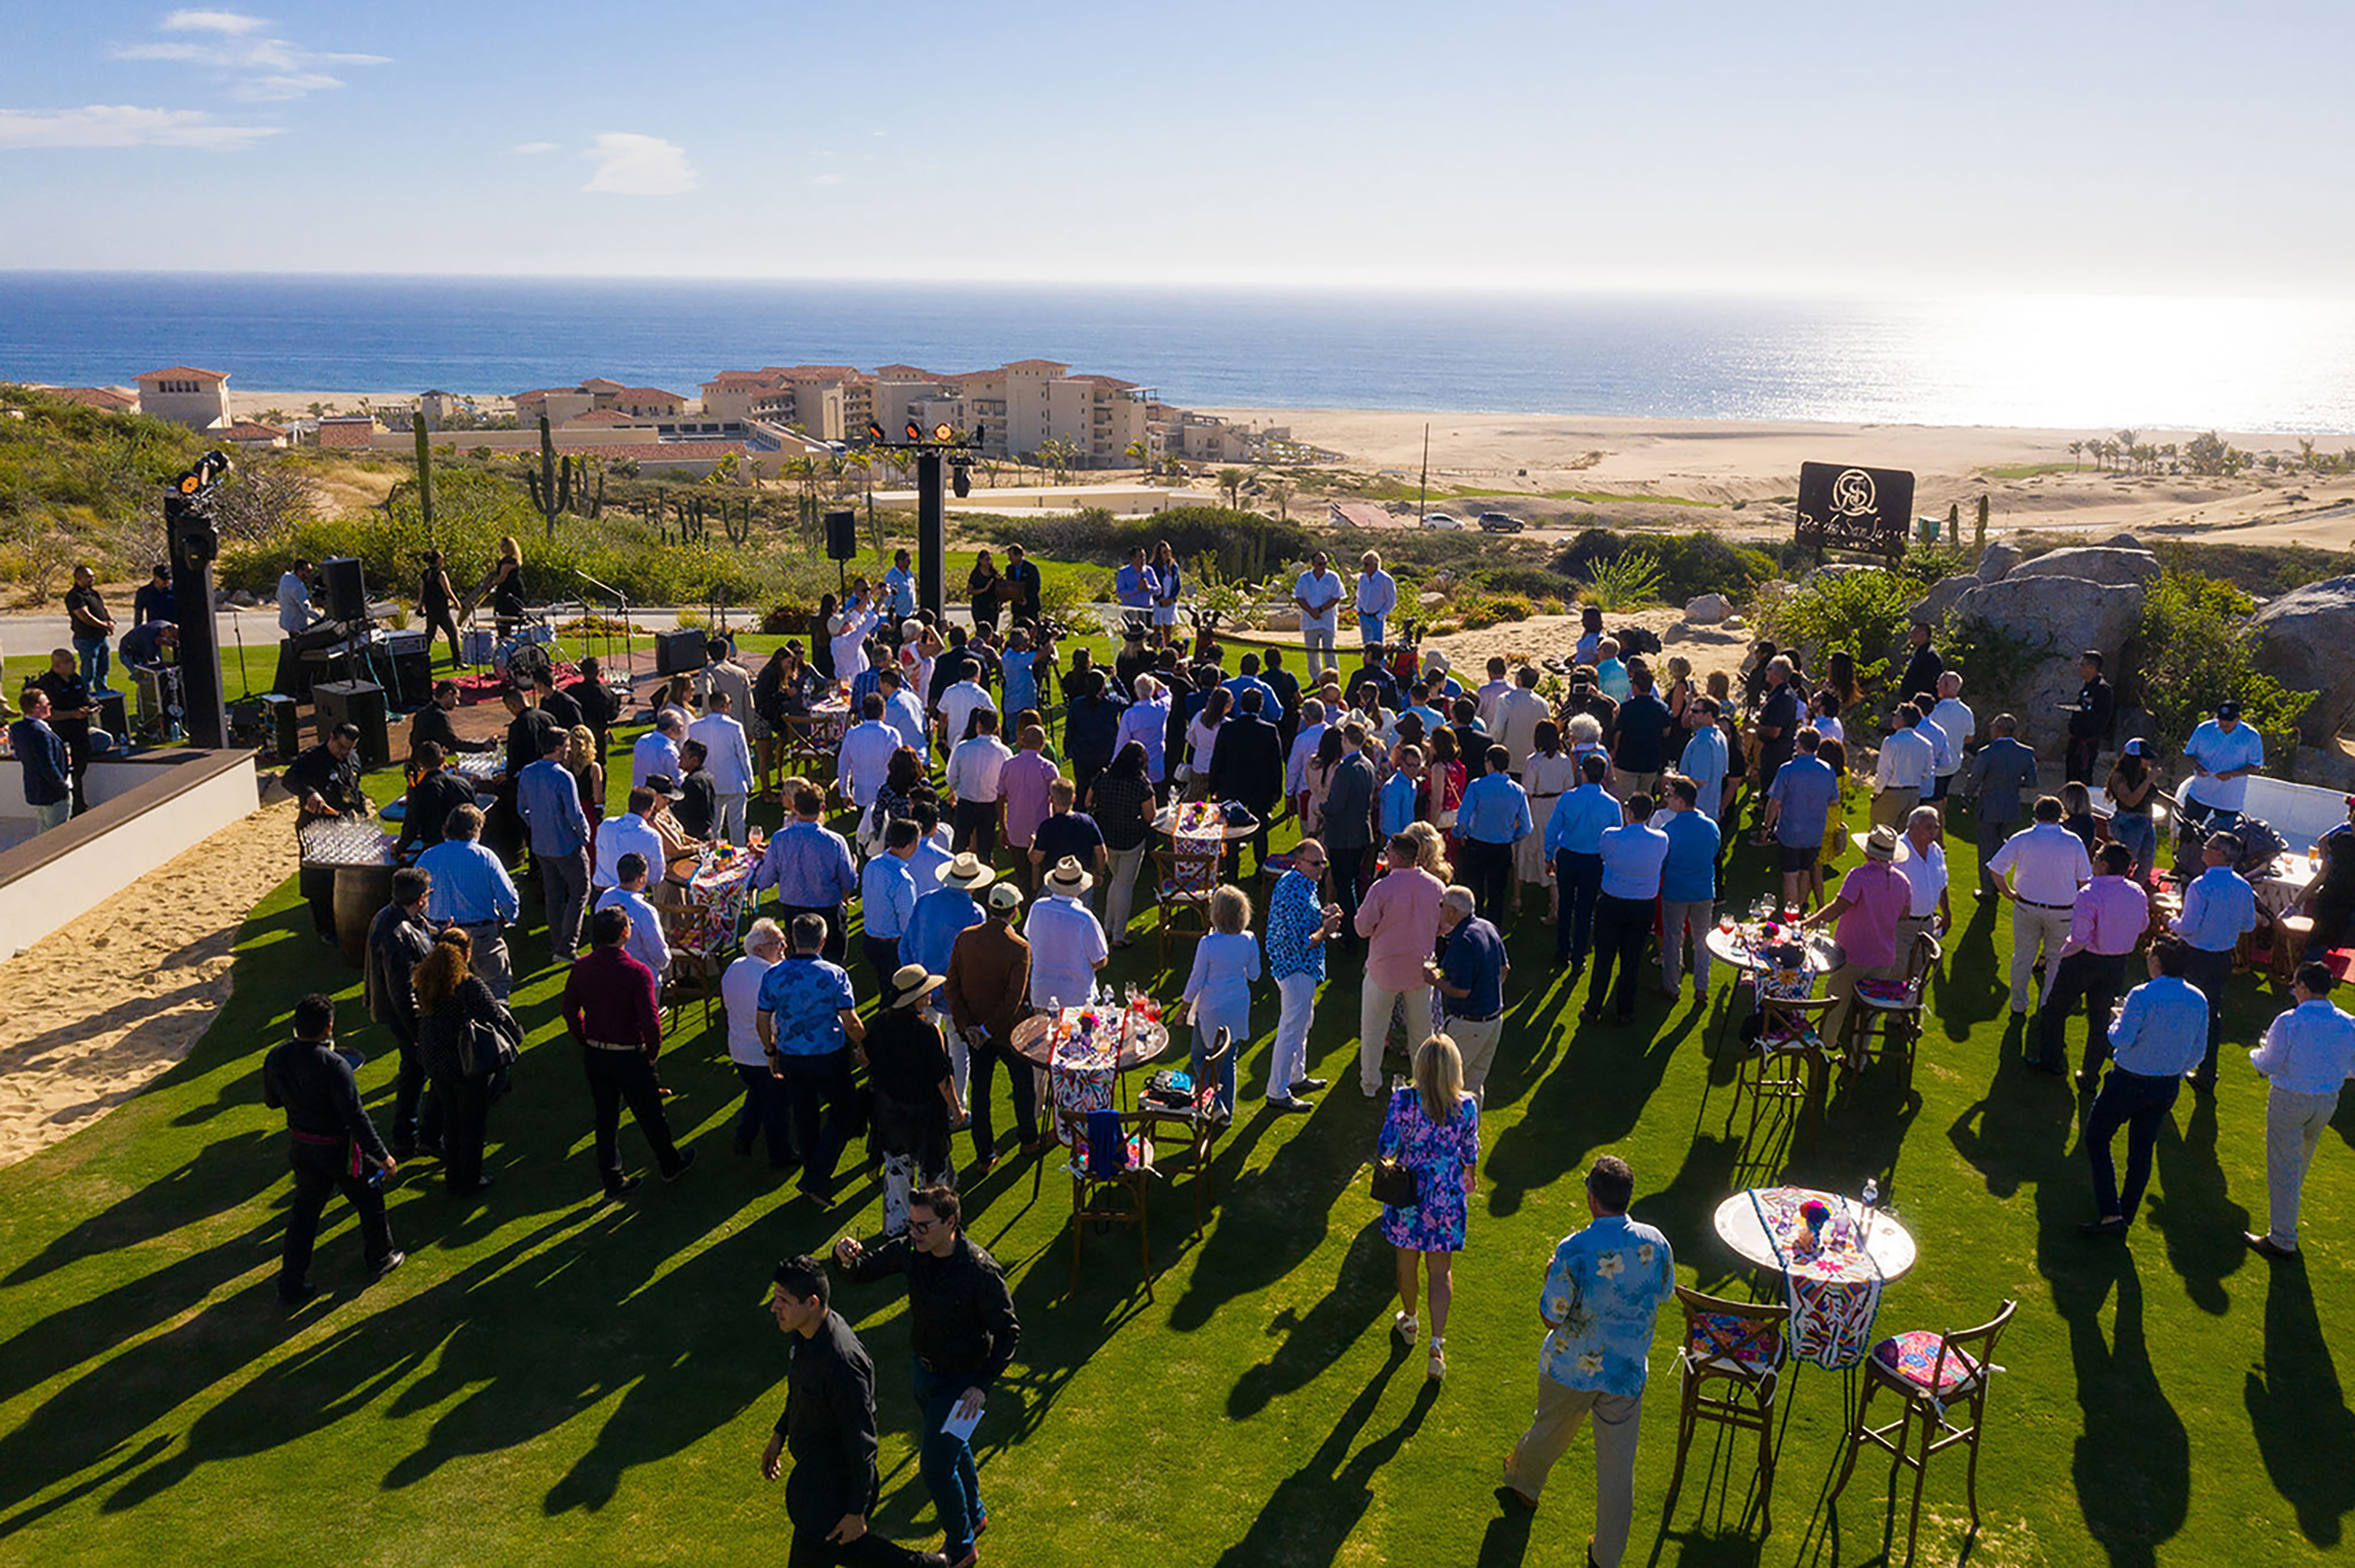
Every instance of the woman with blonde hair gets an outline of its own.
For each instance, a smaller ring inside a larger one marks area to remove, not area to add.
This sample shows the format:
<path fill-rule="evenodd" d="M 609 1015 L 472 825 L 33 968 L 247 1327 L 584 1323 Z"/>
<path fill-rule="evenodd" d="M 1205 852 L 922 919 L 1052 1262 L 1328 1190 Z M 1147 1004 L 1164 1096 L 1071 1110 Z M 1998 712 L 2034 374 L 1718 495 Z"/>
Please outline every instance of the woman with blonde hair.
<path fill-rule="evenodd" d="M 470 971 L 472 942 L 466 930 L 452 926 L 438 934 L 432 952 L 413 968 L 412 983 L 418 1015 L 418 1049 L 441 1108 L 445 1182 L 453 1197 L 476 1194 L 492 1183 L 482 1173 L 488 1110 L 501 1072 L 497 1060 L 500 1041 L 509 1049 L 520 1046 L 523 1032 L 510 1012 L 496 997 L 484 979 Z"/>
<path fill-rule="evenodd" d="M 1669 654 L 1664 661 L 1664 677 L 1658 694 L 1668 705 L 1673 718 L 1681 725 L 1687 705 L 1700 694 L 1693 681 L 1691 660 L 1683 654 Z"/>
<path fill-rule="evenodd" d="M 1218 1064 L 1219 1082 L 1215 1114 L 1221 1121 L 1230 1119 L 1235 1091 L 1235 1057 L 1251 1040 L 1249 1020 L 1250 985 L 1263 977 L 1260 944 L 1248 928 L 1253 914 L 1249 896 L 1239 887 L 1225 883 L 1214 890 L 1208 910 L 1212 931 L 1200 940 L 1181 999 L 1195 1028 L 1189 1070 L 1198 1084 L 1202 1079 L 1220 1028 L 1229 1030 L 1231 1044 Z"/>
<path fill-rule="evenodd" d="M 1418 1334 L 1418 1283 L 1424 1282 L 1431 1328 L 1428 1376 L 1436 1380 L 1445 1375 L 1444 1333 L 1451 1300 L 1451 1259 L 1465 1245 L 1470 1194 L 1476 1189 L 1479 1153 L 1478 1102 L 1465 1090 L 1461 1057 L 1451 1037 L 1439 1033 L 1427 1037 L 1414 1053 L 1412 1086 L 1393 1089 L 1378 1141 L 1378 1157 L 1394 1159 L 1413 1176 L 1417 1196 L 1411 1205 L 1385 1205 L 1381 1224 L 1384 1237 L 1395 1247 L 1396 1281 L 1401 1307 L 1394 1319 L 1394 1332 L 1410 1346 Z"/>
<path fill-rule="evenodd" d="M 603 815 L 605 793 L 605 773 L 594 732 L 587 725 L 574 725 L 567 733 L 567 748 L 563 763 L 575 780 L 582 810 L 592 829 L 592 848 L 596 828 Z"/>
<path fill-rule="evenodd" d="M 1446 853 L 1446 838 L 1439 828 L 1429 821 L 1419 820 L 1408 823 L 1403 832 L 1417 842 L 1415 867 L 1428 871 L 1444 883 L 1452 879 L 1452 866 Z"/>
<path fill-rule="evenodd" d="M 523 557 L 519 542 L 514 536 L 503 536 L 498 543 L 498 554 L 491 575 L 488 599 L 493 610 L 497 635 L 502 640 L 511 635 L 525 620 L 526 588 L 523 573 Z"/>

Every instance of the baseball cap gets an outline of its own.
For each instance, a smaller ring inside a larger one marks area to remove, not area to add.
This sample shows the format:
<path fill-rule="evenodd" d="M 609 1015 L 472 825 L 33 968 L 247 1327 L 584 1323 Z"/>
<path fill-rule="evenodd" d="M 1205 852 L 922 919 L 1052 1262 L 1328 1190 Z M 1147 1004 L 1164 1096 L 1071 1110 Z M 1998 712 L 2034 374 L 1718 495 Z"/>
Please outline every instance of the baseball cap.
<path fill-rule="evenodd" d="M 2121 750 L 2121 756 L 2128 756 L 2140 758 L 2150 756 L 2150 750 L 2145 740 L 2138 738 L 2128 741 Z"/>
<path fill-rule="evenodd" d="M 2232 700 L 2225 700 L 2217 705 L 2214 711 L 2218 719 L 2236 719 L 2241 716 L 2242 708 L 2240 702 Z"/>
<path fill-rule="evenodd" d="M 1021 902 L 1021 894 L 1016 886 L 1009 882 L 998 882 L 990 887 L 986 897 L 987 906 L 994 911 L 1008 911 L 1018 908 Z"/>

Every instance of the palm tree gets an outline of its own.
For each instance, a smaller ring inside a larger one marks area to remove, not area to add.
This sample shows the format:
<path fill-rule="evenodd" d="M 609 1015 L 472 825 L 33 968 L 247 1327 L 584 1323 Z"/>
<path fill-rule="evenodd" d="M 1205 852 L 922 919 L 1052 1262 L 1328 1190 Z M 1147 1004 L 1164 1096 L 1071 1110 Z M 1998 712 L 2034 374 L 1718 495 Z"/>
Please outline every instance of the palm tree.
<path fill-rule="evenodd" d="M 1239 468 L 1228 467 L 1217 472 L 1215 483 L 1227 497 L 1227 503 L 1230 509 L 1239 509 L 1239 493 L 1247 477 Z"/>
<path fill-rule="evenodd" d="M 2081 469 L 2080 455 L 2086 444 L 2080 440 L 2073 440 L 2067 444 L 2067 448 L 2072 456 L 2072 472 Z"/>
<path fill-rule="evenodd" d="M 1124 449 L 1123 455 L 1140 470 L 1148 470 L 1147 451 L 1145 443 L 1140 440 L 1129 444 Z"/>
<path fill-rule="evenodd" d="M 2114 452 L 2122 452 L 2130 459 L 2137 441 L 2137 432 L 2129 429 L 2116 432 L 2117 443 Z"/>
<path fill-rule="evenodd" d="M 1280 479 L 1269 482 L 1268 492 L 1278 504 L 1280 521 L 1288 521 L 1288 501 L 1291 492 L 1291 484 L 1284 480 Z"/>

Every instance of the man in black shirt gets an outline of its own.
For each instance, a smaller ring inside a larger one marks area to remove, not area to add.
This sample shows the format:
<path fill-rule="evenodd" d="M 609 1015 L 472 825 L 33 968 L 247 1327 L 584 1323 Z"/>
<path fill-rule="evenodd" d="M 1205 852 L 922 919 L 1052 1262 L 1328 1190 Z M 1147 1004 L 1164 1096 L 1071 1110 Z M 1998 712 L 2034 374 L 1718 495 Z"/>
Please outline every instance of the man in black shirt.
<path fill-rule="evenodd" d="M 366 947 L 365 997 L 372 1018 L 392 1032 L 398 1050 L 399 1068 L 392 1147 L 396 1159 L 405 1161 L 415 1154 L 420 1138 L 420 1104 L 427 1073 L 417 1051 L 417 1016 L 412 978 L 415 967 L 431 953 L 435 936 L 424 913 L 432 882 L 428 872 L 406 866 L 392 875 L 391 900 L 372 921 Z M 439 1108 L 428 1101 L 423 1108 L 422 1139 L 430 1148 L 440 1145 Z"/>
<path fill-rule="evenodd" d="M 674 791 L 660 791 L 661 775 L 655 775 L 648 782 L 672 801 L 671 813 L 690 838 L 708 842 L 717 816 L 717 799 L 714 781 L 707 769 L 707 751 L 703 742 L 689 740 L 680 747 L 682 774 Z"/>
<path fill-rule="evenodd" d="M 958 1194 L 947 1186 L 932 1186 L 914 1196 L 907 1234 L 866 1248 L 847 1236 L 836 1244 L 835 1258 L 855 1281 L 868 1282 L 896 1273 L 907 1275 L 915 1385 L 922 1418 L 918 1464 L 946 1537 L 943 1553 L 952 1563 L 967 1560 L 986 1520 L 968 1440 L 941 1430 L 952 1416 L 969 1422 L 980 1415 L 987 1385 L 1009 1367 L 1019 1338 L 1019 1325 L 1001 1268 L 992 1257 L 961 1232 Z"/>
<path fill-rule="evenodd" d="M 581 713 L 580 722 L 585 723 L 595 736 L 601 761 L 609 750 L 609 731 L 619 712 L 620 706 L 611 689 L 604 684 L 599 660 L 594 655 L 583 659 L 579 665 L 580 679 L 566 689 Z"/>
<path fill-rule="evenodd" d="M 278 1293 L 289 1307 L 299 1306 L 318 1293 L 307 1277 L 319 1221 L 331 1191 L 340 1189 L 359 1216 L 365 1259 L 373 1277 L 380 1277 L 402 1264 L 405 1256 L 393 1246 L 380 1184 L 398 1170 L 362 1106 L 351 1064 L 333 1047 L 334 1002 L 316 993 L 301 998 L 293 1013 L 294 1038 L 272 1049 L 263 1063 L 263 1098 L 268 1108 L 286 1110 L 295 1196 L 288 1218 Z"/>
<path fill-rule="evenodd" d="M 1659 777 L 1667 764 L 1668 737 L 1675 723 L 1665 703 L 1658 698 L 1649 668 L 1640 664 L 1630 670 L 1631 698 L 1619 705 L 1611 754 L 1626 794 L 1657 795 Z"/>
<path fill-rule="evenodd" d="M 1287 755 L 1299 729 L 1302 695 L 1299 679 L 1282 666 L 1281 650 L 1271 649 L 1265 653 L 1260 678 L 1276 695 L 1278 710 L 1268 715 L 1276 721 Z"/>
<path fill-rule="evenodd" d="M 352 816 L 369 810 L 360 782 L 361 772 L 356 757 L 361 731 L 349 722 L 338 725 L 325 740 L 301 753 L 284 771 L 281 785 L 300 803 L 299 821 L 319 816 Z M 298 885 L 312 911 L 316 932 L 324 941 L 335 942 L 337 933 L 334 909 L 335 869 L 330 865 L 302 865 L 298 870 Z"/>
<path fill-rule="evenodd" d="M 435 685 L 429 705 L 413 716 L 409 733 L 409 745 L 413 758 L 428 741 L 439 745 L 445 755 L 492 751 L 498 743 L 492 739 L 466 740 L 457 736 L 449 716 L 459 705 L 459 688 L 453 680 L 442 680 Z"/>
<path fill-rule="evenodd" d="M 59 648 L 51 653 L 51 669 L 27 684 L 47 694 L 51 706 L 50 726 L 67 747 L 74 785 L 74 815 L 79 815 L 89 810 L 84 776 L 93 753 L 112 749 L 113 738 L 91 724 L 97 710 L 88 685 L 79 674 L 73 651 Z"/>
<path fill-rule="evenodd" d="M 476 804 L 473 784 L 446 769 L 442 746 L 429 740 L 417 748 L 413 758 L 419 772 L 405 794 L 402 825 L 395 847 L 396 855 L 404 862 L 442 842 L 445 822 L 454 808 Z"/>
<path fill-rule="evenodd" d="M 1018 625 L 1036 621 L 1041 611 L 1042 579 L 1038 568 L 1028 560 L 1022 546 L 1013 545 L 1008 549 L 1008 563 L 1003 573 L 1006 598 L 1011 606 L 1011 621 Z"/>
<path fill-rule="evenodd" d="M 867 1520 L 879 1497 L 872 1362 L 853 1331 L 830 1307 L 830 1285 L 821 1262 L 801 1255 L 782 1261 L 774 1272 L 768 1306 L 773 1320 L 794 1341 L 787 1376 L 787 1401 L 761 1456 L 760 1474 L 773 1483 L 783 1472 L 782 1457 L 790 1452 L 794 1467 L 786 1482 L 786 1510 L 792 1533 L 786 1568 L 818 1568 L 829 1563 L 947 1564 L 939 1553 L 919 1553 L 867 1533 Z"/>
<path fill-rule="evenodd" d="M 1763 816 L 1767 790 L 1782 766 L 1793 758 L 1804 714 L 1793 679 L 1794 667 L 1788 658 L 1778 654 L 1766 666 L 1767 690 L 1756 720 L 1756 746 L 1758 754 L 1757 781 L 1753 800 L 1762 823 L 1754 843 L 1764 844 Z"/>
<path fill-rule="evenodd" d="M 510 783 L 527 767 L 540 760 L 547 754 L 549 737 L 561 732 L 556 720 L 544 708 L 532 706 L 524 690 L 511 687 L 501 695 L 511 719 L 505 733 L 505 774 Z"/>
<path fill-rule="evenodd" d="M 73 588 L 65 595 L 64 603 L 69 619 L 73 645 L 80 660 L 80 672 L 95 694 L 107 695 L 110 664 L 109 643 L 115 632 L 115 623 L 96 589 L 94 574 L 87 565 L 75 568 Z"/>
<path fill-rule="evenodd" d="M 536 673 L 534 680 L 541 711 L 565 732 L 584 722 L 583 708 L 570 694 L 555 687 L 551 670 L 544 669 Z"/>
<path fill-rule="evenodd" d="M 154 566 L 150 581 L 134 593 L 133 623 L 135 627 L 159 620 L 177 622 L 174 598 L 172 569 L 168 562 L 159 562 Z"/>
<path fill-rule="evenodd" d="M 1239 712 L 1221 724 L 1214 744 L 1210 769 L 1210 800 L 1241 802 L 1259 820 L 1253 839 L 1258 862 L 1264 870 L 1269 851 L 1269 827 L 1282 793 L 1286 756 L 1279 729 L 1264 713 L 1265 693 L 1254 687 L 1243 690 Z M 1239 851 L 1235 867 L 1239 874 Z"/>
<path fill-rule="evenodd" d="M 2104 675 L 2104 655 L 2098 651 L 2088 649 L 2080 654 L 2081 688 L 2075 703 L 2063 710 L 2068 712 L 2066 777 L 2068 782 L 2090 783 L 2098 755 L 2110 737 L 2115 723 L 2115 695 Z"/>
<path fill-rule="evenodd" d="M 1914 621 L 1908 632 L 1912 651 L 1896 691 L 1902 694 L 1937 693 L 1939 678 L 1945 671 L 1944 660 L 1932 645 L 1932 629 L 1926 621 Z"/>

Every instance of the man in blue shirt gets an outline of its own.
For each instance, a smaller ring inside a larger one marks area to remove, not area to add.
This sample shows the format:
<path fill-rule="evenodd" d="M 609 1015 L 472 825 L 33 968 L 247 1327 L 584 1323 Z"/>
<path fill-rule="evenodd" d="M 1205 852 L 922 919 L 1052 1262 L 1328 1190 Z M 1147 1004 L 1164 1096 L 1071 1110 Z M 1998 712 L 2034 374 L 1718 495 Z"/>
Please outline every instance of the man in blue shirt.
<path fill-rule="evenodd" d="M 1384 840 L 1403 832 L 1420 814 L 1421 786 L 1424 773 L 1424 759 L 1420 747 L 1411 744 L 1400 748 L 1396 768 L 1382 786 L 1378 797 L 1379 828 Z"/>
<path fill-rule="evenodd" d="M 1462 869 L 1476 897 L 1480 915 L 1489 922 L 1500 920 L 1513 888 L 1514 847 L 1533 827 L 1526 791 L 1509 775 L 1510 757 L 1507 748 L 1495 744 L 1486 750 L 1486 772 L 1469 783 L 1459 803 L 1457 828 Z"/>
<path fill-rule="evenodd" d="M 1699 809 L 1700 787 L 1694 779 L 1672 775 L 1663 781 L 1668 815 L 1660 825 L 1669 843 L 1661 879 L 1662 937 L 1662 987 L 1671 999 L 1678 991 L 1688 940 L 1693 958 L 1693 997 L 1697 1004 L 1704 1002 L 1710 978 L 1710 958 L 1705 939 L 1713 919 L 1717 889 L 1717 857 L 1721 847 L 1721 831 L 1709 812 Z"/>
<path fill-rule="evenodd" d="M 2355 1020 L 2328 1001 L 2334 979 L 2327 963 L 2307 962 L 2296 970 L 2292 992 L 2296 1005 L 2276 1018 L 2250 1058 L 2252 1068 L 2270 1080 L 2267 1117 L 2269 1227 L 2266 1232 L 2243 1232 L 2244 1241 L 2260 1255 L 2278 1261 L 2298 1254 L 2297 1228 L 2303 1181 L 2315 1150 L 2333 1120 L 2344 1083 L 2355 1074 Z"/>
<path fill-rule="evenodd" d="M 1810 878 L 1820 857 L 1830 807 L 1839 794 L 1839 776 L 1816 756 L 1821 738 L 1810 728 L 1799 732 L 1797 753 L 1775 772 L 1769 784 L 1763 825 L 1778 847 L 1778 868 L 1782 873 L 1782 907 L 1806 910 Z"/>
<path fill-rule="evenodd" d="M 1261 663 L 1258 653 L 1246 653 L 1241 657 L 1238 674 L 1221 683 L 1230 694 L 1230 710 L 1240 712 L 1243 707 L 1243 699 L 1246 692 L 1257 691 L 1262 694 L 1261 712 L 1273 722 L 1283 708 L 1275 688 L 1260 678 Z"/>
<path fill-rule="evenodd" d="M 899 970 L 901 939 L 916 901 L 910 863 L 919 843 L 920 831 L 913 818 L 894 818 L 886 829 L 883 852 L 868 860 L 861 874 L 863 950 L 877 978 L 879 994 L 889 999 L 892 976 Z"/>
<path fill-rule="evenodd" d="M 1595 1533 L 1588 1544 L 1588 1561 L 1599 1568 L 1618 1568 L 1632 1522 L 1634 1468 L 1656 1312 L 1674 1296 L 1675 1275 L 1671 1246 L 1660 1230 L 1626 1217 L 1634 1189 L 1633 1173 L 1623 1160 L 1606 1154 L 1597 1158 L 1585 1180 L 1591 1223 L 1557 1244 L 1541 1292 L 1540 1315 L 1545 1329 L 1535 1416 L 1506 1462 L 1505 1482 L 1522 1503 L 1535 1508 L 1545 1480 L 1591 1410 L 1595 1423 L 1596 1492 Z"/>
<path fill-rule="evenodd" d="M 1610 768 L 1607 759 L 1598 754 L 1590 754 L 1580 761 L 1584 783 L 1559 797 L 1545 826 L 1544 850 L 1560 893 L 1556 936 L 1556 962 L 1568 964 L 1573 981 L 1583 972 L 1592 935 L 1602 870 L 1600 849 L 1602 834 L 1625 820 L 1622 805 L 1602 786 Z"/>
<path fill-rule="evenodd" d="M 2181 939 L 2163 935 L 2151 944 L 2148 956 L 2150 980 L 2129 993 L 2111 1035 L 2112 1057 L 2108 1073 L 2084 1124 L 2081 1139 L 2091 1166 L 2098 1215 L 2079 1228 L 2088 1237 L 2123 1237 L 2136 1212 L 2149 1177 L 2155 1141 L 2178 1095 L 2184 1074 L 2200 1062 L 2210 1027 L 2210 1001 L 2186 981 L 2188 952 Z M 2127 1127 L 2127 1163 L 2123 1189 L 2119 1187 L 2111 1147 L 2112 1140 L 2121 1124 Z"/>
<path fill-rule="evenodd" d="M 1326 976 L 1326 947 L 1341 927 L 1340 910 L 1322 901 L 1322 886 L 1328 863 L 1327 851 L 1316 838 L 1302 838 L 1292 853 L 1292 868 L 1282 875 L 1270 900 L 1266 942 L 1268 973 L 1279 989 L 1281 1008 L 1268 1078 L 1267 1102 L 1281 1112 L 1304 1113 L 1314 1108 L 1304 1095 L 1327 1087 L 1326 1080 L 1306 1074 L 1306 1038 L 1313 1019 L 1316 990 Z"/>
<path fill-rule="evenodd" d="M 415 865 L 432 879 L 426 917 L 438 927 L 452 925 L 465 929 L 472 942 L 470 967 L 503 1003 L 513 988 L 511 962 L 503 931 L 519 915 L 519 894 L 497 857 L 478 843 L 484 822 L 483 811 L 471 805 L 452 809 L 445 823 L 443 841 L 420 856 Z"/>
<path fill-rule="evenodd" d="M 861 884 L 845 840 L 822 823 L 824 797 L 816 786 L 803 781 L 795 787 L 791 804 L 796 816 L 771 839 L 748 885 L 753 893 L 772 887 L 777 890 L 780 921 L 790 928 L 793 917 L 803 913 L 817 915 L 823 924 L 822 949 L 830 962 L 839 963 L 847 948 L 847 926 L 841 906 Z"/>
<path fill-rule="evenodd" d="M 1667 836 L 1650 822 L 1654 808 L 1650 797 L 1637 793 L 1626 802 L 1626 822 L 1603 832 L 1599 853 L 1603 864 L 1596 915 L 1596 966 L 1581 1018 L 1589 1022 L 1599 1021 L 1606 994 L 1610 998 L 1618 1024 L 1633 1020 L 1637 974 L 1645 941 L 1650 933 L 1668 847 Z"/>
<path fill-rule="evenodd" d="M 771 1068 L 785 1081 L 794 1123 L 794 1146 L 805 1153 L 801 1191 L 824 1204 L 831 1197 L 834 1168 L 856 1123 L 851 1047 L 864 1038 L 850 978 L 844 969 L 820 957 L 819 948 L 828 933 L 823 915 L 806 912 L 793 917 L 789 929 L 790 955 L 762 977 L 757 1017 L 758 1031 Z"/>
<path fill-rule="evenodd" d="M 1473 890 L 1458 885 L 1448 887 L 1442 895 L 1439 931 L 1445 945 L 1439 959 L 1427 964 L 1427 972 L 1441 998 L 1445 1031 L 1456 1045 L 1463 1064 L 1464 1090 L 1482 1102 L 1485 1082 L 1492 1065 L 1503 1019 L 1502 986 L 1510 971 L 1500 933 L 1492 921 L 1476 914 Z"/>
<path fill-rule="evenodd" d="M 1712 697 L 1695 697 L 1686 709 L 1686 720 L 1691 732 L 1682 750 L 1678 770 L 1697 785 L 1699 810 L 1713 821 L 1723 820 L 1724 785 L 1730 764 L 1730 750 L 1719 721 L 1720 706 Z"/>
<path fill-rule="evenodd" d="M 1116 599 L 1123 609 L 1134 615 L 1149 616 L 1160 588 L 1158 576 L 1147 562 L 1145 549 L 1139 548 L 1131 550 L 1127 563 L 1116 572 Z"/>
<path fill-rule="evenodd" d="M 2256 928 L 2258 917 L 2254 888 L 2234 870 L 2244 847 L 2233 834 L 2215 834 L 2206 839 L 2203 850 L 2204 872 L 2184 886 L 2182 912 L 2169 926 L 2185 944 L 2187 955 L 2186 978 L 2207 998 L 2209 1014 L 2206 1049 L 2190 1079 L 2197 1094 L 2212 1094 L 2217 1079 L 2222 1009 L 2239 938 Z"/>
<path fill-rule="evenodd" d="M 901 624 L 916 613 L 916 582 L 911 569 L 911 552 L 904 548 L 895 552 L 893 564 L 883 577 L 886 613 L 883 618 L 885 633 L 896 645 Z"/>
<path fill-rule="evenodd" d="M 516 806 L 528 828 L 532 857 L 541 876 L 552 966 L 570 963 L 577 957 L 588 900 L 591 867 L 590 827 L 579 800 L 579 784 L 563 763 L 569 740 L 562 731 L 550 731 L 540 759 L 525 768 L 517 780 Z"/>

